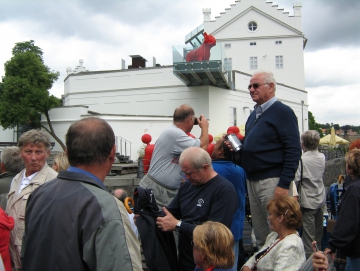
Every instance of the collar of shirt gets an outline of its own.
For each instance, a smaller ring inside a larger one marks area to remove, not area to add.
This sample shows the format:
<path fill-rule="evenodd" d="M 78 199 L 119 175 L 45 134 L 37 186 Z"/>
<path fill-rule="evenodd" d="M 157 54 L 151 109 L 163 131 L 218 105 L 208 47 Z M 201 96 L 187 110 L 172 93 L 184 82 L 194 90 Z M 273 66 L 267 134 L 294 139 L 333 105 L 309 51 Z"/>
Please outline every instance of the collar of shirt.
<path fill-rule="evenodd" d="M 278 100 L 276 96 L 275 96 L 268 101 L 260 105 L 255 105 L 254 108 L 256 112 L 256 108 L 259 106 L 261 106 L 262 110 L 262 113 L 266 111 L 264 110 L 266 110 L 274 103 Z"/>
<path fill-rule="evenodd" d="M 68 171 L 77 173 L 86 175 L 87 176 L 95 180 L 99 183 L 101 187 L 106 189 L 106 187 L 102 181 L 97 177 L 93 174 L 87 171 L 76 167 L 71 166 L 66 170 Z"/>
<path fill-rule="evenodd" d="M 37 172 L 36 172 L 33 174 L 27 177 L 26 176 L 26 169 L 23 174 L 22 178 L 18 192 L 18 196 L 22 190 L 31 183 L 32 179 L 39 173 Z"/>
<path fill-rule="evenodd" d="M 27 177 L 26 176 L 26 171 L 25 169 L 22 180 L 23 182 L 26 178 L 29 182 L 30 183 L 34 177 L 39 173 L 37 172 Z"/>

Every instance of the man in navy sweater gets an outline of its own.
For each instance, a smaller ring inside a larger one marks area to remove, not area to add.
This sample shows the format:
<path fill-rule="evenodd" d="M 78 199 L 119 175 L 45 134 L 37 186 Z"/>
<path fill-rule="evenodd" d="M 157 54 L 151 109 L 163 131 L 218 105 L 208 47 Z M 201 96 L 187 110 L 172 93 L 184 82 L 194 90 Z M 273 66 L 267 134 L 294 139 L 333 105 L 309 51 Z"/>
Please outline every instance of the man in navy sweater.
<path fill-rule="evenodd" d="M 254 74 L 251 79 L 248 87 L 251 97 L 256 104 L 246 123 L 245 128 L 246 136 L 244 140 L 241 160 L 241 164 L 245 171 L 247 176 L 247 184 L 254 230 L 258 245 L 261 247 L 265 242 L 266 238 L 270 231 L 267 221 L 267 214 L 266 206 L 271 199 L 279 195 L 288 195 L 289 185 L 294 179 L 301 155 L 300 141 L 297 120 L 296 116 L 291 108 L 277 100 L 275 96 L 276 86 L 276 82 L 271 72 L 260 71 Z"/>
<path fill-rule="evenodd" d="M 179 232 L 178 244 L 179 254 L 179 263 L 181 270 L 189 271 L 193 271 L 195 267 L 193 256 L 192 237 L 193 231 L 195 227 L 208 220 L 219 222 L 230 228 L 232 224 L 234 214 L 238 206 L 237 195 L 233 185 L 227 180 L 215 172 L 212 167 L 212 162 L 208 153 L 204 150 L 198 147 L 190 147 L 183 151 L 180 157 L 179 162 L 183 175 L 186 181 L 180 188 L 177 194 L 167 208 L 163 207 L 165 217 L 158 217 L 156 223 L 161 230 L 166 231 L 173 231 L 175 230 Z"/>

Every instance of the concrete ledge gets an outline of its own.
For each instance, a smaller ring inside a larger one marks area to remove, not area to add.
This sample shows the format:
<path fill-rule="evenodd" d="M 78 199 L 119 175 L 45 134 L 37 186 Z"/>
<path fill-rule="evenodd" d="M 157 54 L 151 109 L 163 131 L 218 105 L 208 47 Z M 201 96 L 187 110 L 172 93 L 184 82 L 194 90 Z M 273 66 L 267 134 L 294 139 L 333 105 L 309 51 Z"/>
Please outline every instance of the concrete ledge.
<path fill-rule="evenodd" d="M 139 186 L 139 182 L 141 181 L 141 178 L 137 178 L 137 174 L 126 174 L 128 175 L 107 176 L 105 180 L 105 185 L 109 191 L 119 188 L 125 189 L 130 195 L 132 195 L 135 187 Z M 326 161 L 325 168 L 325 172 L 323 178 L 325 187 L 330 187 L 331 184 L 335 183 L 337 179 L 340 174 L 345 174 L 345 162 L 344 158 L 340 158 Z"/>
<path fill-rule="evenodd" d="M 126 175 L 108 176 L 105 179 L 105 185 L 108 189 L 110 191 L 119 188 L 125 189 L 129 194 L 130 195 L 132 195 L 134 188 L 138 186 L 141 179 L 137 178 L 137 174 L 130 174 Z"/>

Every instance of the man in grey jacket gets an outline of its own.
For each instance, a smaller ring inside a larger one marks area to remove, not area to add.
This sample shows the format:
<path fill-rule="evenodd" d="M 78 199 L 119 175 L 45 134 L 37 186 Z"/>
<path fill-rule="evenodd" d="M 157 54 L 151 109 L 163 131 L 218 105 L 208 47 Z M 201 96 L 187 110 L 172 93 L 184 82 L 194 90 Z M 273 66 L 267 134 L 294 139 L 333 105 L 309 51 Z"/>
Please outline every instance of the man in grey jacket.
<path fill-rule="evenodd" d="M 108 123 L 101 119 L 95 118 L 85 118 L 71 125 L 66 135 L 67 154 L 70 166 L 66 171 L 61 171 L 56 179 L 45 184 L 38 188 L 29 198 L 26 210 L 26 220 L 22 254 L 23 270 L 43 271 L 50 270 L 99 270 L 103 271 L 112 270 L 130 271 L 135 270 L 142 270 L 141 262 L 140 245 L 133 231 L 124 205 L 110 194 L 104 184 L 105 178 L 109 172 L 115 159 L 116 148 L 114 132 Z"/>

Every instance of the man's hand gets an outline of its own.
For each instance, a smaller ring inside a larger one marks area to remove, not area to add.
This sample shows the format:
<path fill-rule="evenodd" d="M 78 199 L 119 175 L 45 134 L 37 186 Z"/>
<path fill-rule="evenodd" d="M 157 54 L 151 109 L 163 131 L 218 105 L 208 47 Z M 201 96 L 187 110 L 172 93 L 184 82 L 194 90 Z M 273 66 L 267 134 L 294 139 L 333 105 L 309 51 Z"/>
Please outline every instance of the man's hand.
<path fill-rule="evenodd" d="M 285 189 L 277 186 L 274 193 L 274 198 L 281 195 L 288 195 L 289 191 L 288 189 Z"/>
<path fill-rule="evenodd" d="M 323 271 L 321 270 L 326 271 L 328 268 L 328 260 L 326 256 L 323 252 L 319 251 L 315 253 L 314 252 L 313 259 L 313 268 L 316 270 Z"/>
<path fill-rule="evenodd" d="M 208 130 L 209 124 L 207 120 L 203 114 L 197 119 L 198 121 L 198 123 L 201 130 L 201 134 L 199 140 L 200 138 L 200 147 L 205 150 L 207 150 L 209 143 L 209 139 Z"/>
<path fill-rule="evenodd" d="M 157 226 L 163 231 L 174 231 L 178 222 L 178 220 L 165 208 L 167 207 L 163 207 L 163 211 L 165 214 L 165 216 L 163 217 L 158 217 L 156 221 Z"/>
<path fill-rule="evenodd" d="M 201 129 L 205 129 L 208 130 L 209 124 L 208 120 L 207 120 L 203 114 L 198 118 L 197 118 L 199 126 Z"/>

